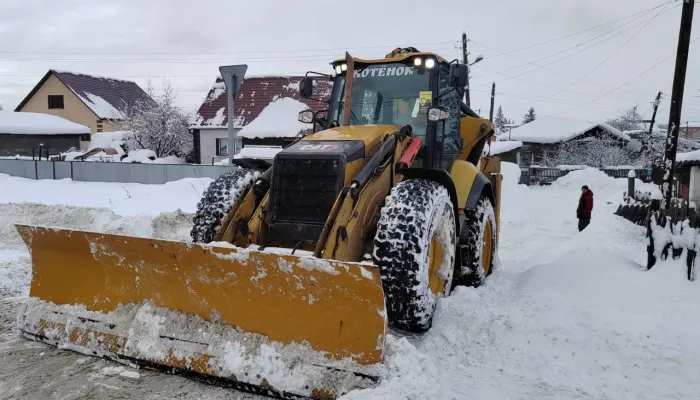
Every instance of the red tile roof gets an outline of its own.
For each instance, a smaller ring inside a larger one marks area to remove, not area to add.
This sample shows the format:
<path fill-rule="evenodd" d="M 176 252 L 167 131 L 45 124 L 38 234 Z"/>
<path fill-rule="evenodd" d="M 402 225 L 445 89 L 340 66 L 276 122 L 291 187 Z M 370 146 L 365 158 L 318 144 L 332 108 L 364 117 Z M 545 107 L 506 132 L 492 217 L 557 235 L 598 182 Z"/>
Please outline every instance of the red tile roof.
<path fill-rule="evenodd" d="M 299 76 L 292 76 L 288 77 L 246 77 L 241 86 L 240 91 L 234 103 L 235 128 L 239 128 L 245 126 L 256 118 L 266 106 L 278 98 L 289 97 L 300 101 L 308 105 L 310 109 L 317 111 L 327 109 L 333 84 L 325 77 L 314 78 L 314 97 L 323 101 L 317 101 L 301 98 L 298 91 L 299 83 L 303 77 Z M 218 77 L 200 108 L 193 122 L 193 126 L 208 127 L 227 127 L 227 94 L 223 80 Z"/>

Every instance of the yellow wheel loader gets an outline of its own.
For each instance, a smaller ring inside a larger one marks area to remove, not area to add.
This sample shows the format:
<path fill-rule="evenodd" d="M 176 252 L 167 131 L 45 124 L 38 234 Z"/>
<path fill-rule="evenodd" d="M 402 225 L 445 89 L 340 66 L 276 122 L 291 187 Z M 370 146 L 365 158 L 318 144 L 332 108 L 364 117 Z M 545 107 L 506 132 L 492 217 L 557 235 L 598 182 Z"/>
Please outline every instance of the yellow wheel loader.
<path fill-rule="evenodd" d="M 497 249 L 501 175 L 499 158 L 481 156 L 486 143 L 494 135 L 493 125 L 462 103 L 467 66 L 412 48 L 398 48 L 382 59 L 369 60 L 350 57 L 333 62 L 333 88 L 327 111 L 303 111 L 298 119 L 315 125 L 313 131 L 282 150 L 270 164 L 262 160 L 241 160 L 207 188 L 194 218 L 190 243 L 30 226 L 16 226 L 31 252 L 33 271 L 30 296 L 18 309 L 18 326 L 26 338 L 123 363 L 149 367 L 231 387 L 284 398 L 334 399 L 353 389 L 373 386 L 386 374 L 382 362 L 388 329 L 417 333 L 430 329 L 438 300 L 458 285 L 480 285 L 493 269 Z M 299 85 L 302 97 L 313 98 L 313 80 L 307 76 Z"/>

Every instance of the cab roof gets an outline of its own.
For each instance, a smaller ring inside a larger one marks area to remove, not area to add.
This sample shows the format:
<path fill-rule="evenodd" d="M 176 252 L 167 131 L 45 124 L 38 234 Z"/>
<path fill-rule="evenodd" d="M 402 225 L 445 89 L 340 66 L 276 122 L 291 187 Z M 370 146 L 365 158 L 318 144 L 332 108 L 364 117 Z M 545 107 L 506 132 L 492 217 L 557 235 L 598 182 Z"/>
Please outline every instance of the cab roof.
<path fill-rule="evenodd" d="M 427 57 L 434 57 L 439 63 L 448 63 L 450 62 L 434 53 L 430 52 L 413 51 L 404 49 L 397 48 L 383 58 L 375 59 L 364 59 L 356 57 L 352 57 L 354 62 L 368 64 L 375 64 L 399 62 L 418 56 Z M 332 62 L 333 65 L 344 62 L 346 59 L 337 59 Z"/>

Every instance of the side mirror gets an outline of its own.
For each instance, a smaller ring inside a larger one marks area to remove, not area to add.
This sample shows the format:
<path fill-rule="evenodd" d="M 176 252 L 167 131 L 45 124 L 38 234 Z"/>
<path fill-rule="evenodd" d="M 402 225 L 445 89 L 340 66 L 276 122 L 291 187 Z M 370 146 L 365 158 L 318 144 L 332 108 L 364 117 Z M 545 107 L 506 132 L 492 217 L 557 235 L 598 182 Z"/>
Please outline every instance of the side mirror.
<path fill-rule="evenodd" d="M 312 96 L 313 90 L 313 83 L 312 79 L 304 77 L 300 82 L 299 87 L 299 91 L 302 98 L 309 98 Z"/>
<path fill-rule="evenodd" d="M 467 65 L 463 64 L 451 64 L 449 74 L 450 80 L 454 86 L 459 87 L 465 87 L 467 84 L 468 69 Z"/>
<path fill-rule="evenodd" d="M 428 109 L 428 120 L 434 122 L 448 119 L 450 114 L 446 111 L 440 108 L 436 107 L 432 107 Z"/>
<path fill-rule="evenodd" d="M 314 112 L 311 110 L 304 110 L 298 114 L 298 121 L 304 123 L 310 124 L 314 122 Z"/>

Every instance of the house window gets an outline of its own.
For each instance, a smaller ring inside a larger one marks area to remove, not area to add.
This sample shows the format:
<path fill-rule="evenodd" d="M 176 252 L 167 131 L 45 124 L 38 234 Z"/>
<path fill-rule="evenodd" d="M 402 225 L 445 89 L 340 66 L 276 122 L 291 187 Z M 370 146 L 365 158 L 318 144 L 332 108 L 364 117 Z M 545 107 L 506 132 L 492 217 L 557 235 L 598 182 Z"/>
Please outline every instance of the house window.
<path fill-rule="evenodd" d="M 48 98 L 48 108 L 51 109 L 64 109 L 64 100 L 63 95 L 49 95 Z"/>
<path fill-rule="evenodd" d="M 532 152 L 528 151 L 522 151 L 518 154 L 520 155 L 519 163 L 521 167 L 529 167 L 532 163 Z"/>
<path fill-rule="evenodd" d="M 219 156 L 227 156 L 228 154 L 227 147 L 228 143 L 228 139 L 226 138 L 220 138 L 216 139 L 216 155 Z"/>

